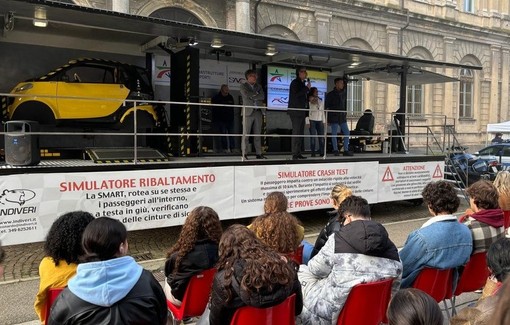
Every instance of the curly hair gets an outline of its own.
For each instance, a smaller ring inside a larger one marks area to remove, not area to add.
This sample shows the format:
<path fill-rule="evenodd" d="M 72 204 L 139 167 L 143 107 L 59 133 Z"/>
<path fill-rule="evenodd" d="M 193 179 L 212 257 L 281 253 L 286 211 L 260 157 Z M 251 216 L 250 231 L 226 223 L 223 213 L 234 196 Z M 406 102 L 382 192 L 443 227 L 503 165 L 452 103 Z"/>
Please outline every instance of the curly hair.
<path fill-rule="evenodd" d="M 422 196 L 424 201 L 432 212 L 436 215 L 440 213 L 447 213 L 452 214 L 456 212 L 460 204 L 460 200 L 457 195 L 456 191 L 452 184 L 445 181 L 439 181 L 435 182 L 431 182 L 426 185 L 422 192 Z"/>
<path fill-rule="evenodd" d="M 487 252 L 486 258 L 487 262 L 487 266 L 490 268 L 491 272 L 496 278 L 500 282 L 504 282 L 510 273 L 510 238 L 503 237 L 492 243 Z"/>
<path fill-rule="evenodd" d="M 264 206 L 264 213 L 267 214 L 287 211 L 288 204 L 288 200 L 284 193 L 277 191 L 269 193 L 265 199 Z"/>
<path fill-rule="evenodd" d="M 46 237 L 44 248 L 45 256 L 51 257 L 55 265 L 58 266 L 61 260 L 65 260 L 68 264 L 75 263 L 79 263 L 80 257 L 84 254 L 81 243 L 83 233 L 86 227 L 94 218 L 90 213 L 82 211 L 73 211 L 65 214 L 56 219 L 53 223 Z"/>
<path fill-rule="evenodd" d="M 333 188 L 331 192 L 331 196 L 330 196 L 333 201 L 333 205 L 339 206 L 346 198 L 352 195 L 352 191 L 347 185 L 343 184 L 338 184 L 333 187 Z"/>
<path fill-rule="evenodd" d="M 490 181 L 486 180 L 479 180 L 471 185 L 467 188 L 466 193 L 474 200 L 474 204 L 480 209 L 495 209 L 499 208 L 499 201 L 498 203 L 499 196 L 498 191 L 494 185 Z"/>
<path fill-rule="evenodd" d="M 271 292 L 278 285 L 290 285 L 294 282 L 297 270 L 294 264 L 286 262 L 279 254 L 266 246 L 256 237 L 254 233 L 244 226 L 235 224 L 226 229 L 221 238 L 219 246 L 219 260 L 216 267 L 218 271 L 224 270 L 225 289 L 227 294 L 227 303 L 232 297 L 232 279 L 235 275 L 233 266 L 237 263 L 241 262 L 243 266 L 243 274 L 240 283 L 241 288 L 248 292 L 253 292 L 258 291 L 262 288 Z"/>
<path fill-rule="evenodd" d="M 171 247 L 167 253 L 167 258 L 169 258 L 172 254 L 177 253 L 174 268 L 174 273 L 177 272 L 179 266 L 183 258 L 194 248 L 197 241 L 207 239 L 219 244 L 222 233 L 222 226 L 218 214 L 212 208 L 205 206 L 199 206 L 192 210 L 186 219 L 176 243 Z"/>
<path fill-rule="evenodd" d="M 260 240 L 275 251 L 284 254 L 288 254 L 294 252 L 300 244 L 297 229 L 299 224 L 296 217 L 285 211 L 281 212 L 277 212 L 263 215 L 256 218 L 251 225 L 251 229 Z"/>

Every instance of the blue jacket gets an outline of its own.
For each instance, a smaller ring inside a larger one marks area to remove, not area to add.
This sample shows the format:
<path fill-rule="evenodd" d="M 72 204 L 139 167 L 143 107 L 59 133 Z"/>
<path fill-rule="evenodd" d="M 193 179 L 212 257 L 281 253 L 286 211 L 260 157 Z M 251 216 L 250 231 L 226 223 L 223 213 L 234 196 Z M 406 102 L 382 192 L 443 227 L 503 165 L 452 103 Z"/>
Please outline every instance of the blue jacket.
<path fill-rule="evenodd" d="M 438 268 L 441 269 L 454 268 L 466 264 L 470 257 L 472 250 L 472 236 L 468 227 L 457 221 L 456 216 L 440 216 L 432 218 L 419 229 L 414 231 L 409 235 L 403 248 L 399 253 L 403 266 L 403 273 L 402 277 L 401 288 L 406 288 L 411 287 L 420 270 L 426 267 Z"/>

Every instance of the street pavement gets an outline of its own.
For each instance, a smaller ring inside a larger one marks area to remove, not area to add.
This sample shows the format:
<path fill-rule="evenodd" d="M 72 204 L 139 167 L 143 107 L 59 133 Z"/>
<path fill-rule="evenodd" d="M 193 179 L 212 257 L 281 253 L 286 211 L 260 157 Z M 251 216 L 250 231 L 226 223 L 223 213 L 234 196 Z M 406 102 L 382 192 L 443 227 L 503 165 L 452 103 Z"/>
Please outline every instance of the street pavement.
<path fill-rule="evenodd" d="M 0 325 L 21 324 L 38 324 L 37 317 L 33 309 L 34 298 L 38 289 L 38 266 L 43 256 L 43 243 L 33 243 L 21 245 L 6 246 L 5 276 L 0 283 Z M 162 271 L 166 251 L 176 240 L 181 227 L 170 227 L 129 232 L 128 238 L 130 253 L 147 269 L 151 270 L 159 281 L 164 281 L 164 276 Z M 380 203 L 372 206 L 372 218 L 384 224 L 392 240 L 397 247 L 402 247 L 408 235 L 411 231 L 420 227 L 429 216 L 427 208 L 423 205 L 417 206 L 403 201 L 399 202 Z M 305 239 L 313 244 L 318 234 L 329 218 L 325 210 L 295 213 L 302 222 L 305 228 Z M 457 300 L 458 309 L 478 298 L 478 294 L 469 293 L 461 295 Z M 251 219 L 222 221 L 224 229 L 234 223 L 250 224 Z M 468 206 L 463 201 L 459 211 L 463 211 Z"/>

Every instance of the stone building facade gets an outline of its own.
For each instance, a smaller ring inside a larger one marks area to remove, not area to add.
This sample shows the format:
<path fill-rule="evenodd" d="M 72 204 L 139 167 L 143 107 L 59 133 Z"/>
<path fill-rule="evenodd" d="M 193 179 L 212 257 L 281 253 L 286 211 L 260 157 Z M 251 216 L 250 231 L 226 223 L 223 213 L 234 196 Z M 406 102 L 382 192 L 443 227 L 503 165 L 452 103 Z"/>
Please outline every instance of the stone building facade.
<path fill-rule="evenodd" d="M 186 20 L 212 27 L 216 27 L 334 45 L 352 47 L 425 59 L 482 66 L 482 71 L 466 70 L 436 69 L 436 72 L 459 78 L 461 82 L 408 87 L 408 97 L 407 112 L 413 113 L 413 124 L 423 126 L 441 122 L 446 115 L 449 124 L 453 124 L 460 139 L 466 144 L 478 144 L 485 141 L 486 124 L 510 120 L 509 106 L 510 32 L 510 2 L 506 0 L 294 0 L 104 0 L 75 0 L 76 4 L 143 15 Z M 358 81 L 352 88 L 349 105 L 354 117 L 370 107 L 375 113 L 380 130 L 388 125 L 390 118 L 389 114 L 398 108 L 398 87 L 370 81 Z M 181 15 L 169 16 L 173 10 Z"/>

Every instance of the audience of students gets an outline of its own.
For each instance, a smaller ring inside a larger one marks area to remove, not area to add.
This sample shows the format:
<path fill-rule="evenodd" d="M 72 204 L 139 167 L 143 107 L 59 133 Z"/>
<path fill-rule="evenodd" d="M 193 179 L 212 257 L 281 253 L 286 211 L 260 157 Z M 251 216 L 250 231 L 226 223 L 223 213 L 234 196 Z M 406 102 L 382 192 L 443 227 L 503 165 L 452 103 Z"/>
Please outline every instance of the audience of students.
<path fill-rule="evenodd" d="M 315 257 L 308 262 L 308 266 L 301 265 L 298 275 L 302 286 L 303 294 L 303 310 L 300 317 L 303 324 L 335 324 L 352 287 L 359 283 L 374 281 L 387 278 L 394 278 L 393 291 L 398 290 L 402 269 L 402 265 L 399 259 L 397 248 L 389 238 L 386 229 L 380 224 L 370 219 L 370 207 L 366 200 L 357 196 L 349 196 L 340 204 L 339 214 L 345 217 L 344 226 L 338 231 L 331 235 L 324 246 Z"/>
<path fill-rule="evenodd" d="M 127 231 L 124 225 L 118 220 L 106 217 L 101 217 L 90 222 L 83 232 L 82 243 L 85 254 L 84 263 L 78 264 L 76 276 L 69 280 L 68 285 L 60 294 L 51 308 L 49 324 L 167 324 L 167 307 L 165 295 L 162 288 L 151 272 L 144 270 L 132 257 L 127 256 L 128 250 Z"/>
<path fill-rule="evenodd" d="M 321 231 L 319 235 L 316 240 L 314 247 L 311 254 L 311 259 L 315 256 L 325 244 L 331 234 L 339 230 L 343 223 L 343 217 L 338 215 L 338 209 L 340 204 L 348 197 L 352 195 L 352 191 L 349 187 L 344 184 L 338 184 L 333 187 L 330 197 L 332 205 L 334 210 L 330 212 L 330 218 L 325 226 Z"/>
<path fill-rule="evenodd" d="M 430 295 L 418 289 L 412 288 L 400 289 L 393 297 L 390 302 L 387 312 L 388 325 L 443 325 L 443 316 L 438 304 Z"/>
<path fill-rule="evenodd" d="M 219 260 L 217 264 L 217 272 L 214 278 L 209 307 L 197 324 L 205 324 L 220 325 L 229 324 L 236 310 L 244 306 L 251 306 L 262 308 L 274 306 L 282 302 L 292 294 L 296 294 L 295 312 L 298 316 L 302 308 L 302 302 L 301 287 L 298 280 L 296 266 L 261 242 L 252 231 L 241 225 L 235 224 L 226 229 L 221 238 L 219 248 Z"/>
<path fill-rule="evenodd" d="M 479 180 L 467 188 L 466 193 L 469 195 L 470 207 L 473 213 L 460 218 L 461 222 L 468 226 L 472 233 L 473 241 L 473 254 L 480 252 L 487 251 L 491 244 L 499 238 L 504 237 L 504 223 L 503 212 L 499 207 L 498 199 L 499 197 L 497 189 L 490 181 L 484 180 Z"/>
<path fill-rule="evenodd" d="M 166 278 L 165 287 L 165 294 L 168 300 L 176 306 L 180 306 L 190 278 L 194 275 L 202 271 L 213 267 L 218 259 L 218 246 L 222 232 L 222 227 L 218 215 L 212 208 L 204 206 L 199 206 L 191 211 L 185 221 L 177 241 L 170 249 L 167 254 L 167 258 L 165 264 L 165 274 Z"/>
<path fill-rule="evenodd" d="M 280 192 L 272 192 L 267 195 L 264 205 L 264 214 L 256 218 L 247 228 L 253 231 L 260 240 L 268 246 L 281 254 L 289 254 L 294 252 L 299 246 L 304 237 L 304 229 L 293 215 L 287 212 L 288 200 L 284 193 Z"/>
<path fill-rule="evenodd" d="M 403 264 L 403 271 L 401 287 L 406 288 L 411 287 L 419 272 L 426 267 L 442 269 L 456 268 L 467 263 L 472 252 L 473 242 L 471 232 L 467 226 L 458 222 L 454 215 L 460 204 L 455 188 L 449 183 L 444 180 L 427 184 L 422 192 L 423 199 L 433 217 L 423 224 L 421 228 L 410 233 L 400 253 L 400 258 Z"/>
<path fill-rule="evenodd" d="M 84 253 L 81 244 L 82 234 L 86 227 L 94 218 L 90 213 L 82 211 L 73 211 L 65 214 L 56 219 L 50 228 L 44 244 L 44 257 L 40 263 L 39 268 L 40 282 L 34 305 L 35 311 L 41 323 L 44 323 L 46 316 L 46 298 L 49 289 L 65 287 L 70 279 L 76 274 L 76 269 L 80 259 Z"/>
<path fill-rule="evenodd" d="M 488 278 L 483 290 L 482 295 L 475 305 L 463 309 L 452 319 L 450 324 L 455 325 L 476 325 L 487 324 L 496 307 L 499 298 L 497 294 L 503 283 L 508 277 L 510 273 L 510 238 L 502 237 L 492 244 L 487 252 L 487 265 L 492 275 Z"/>

